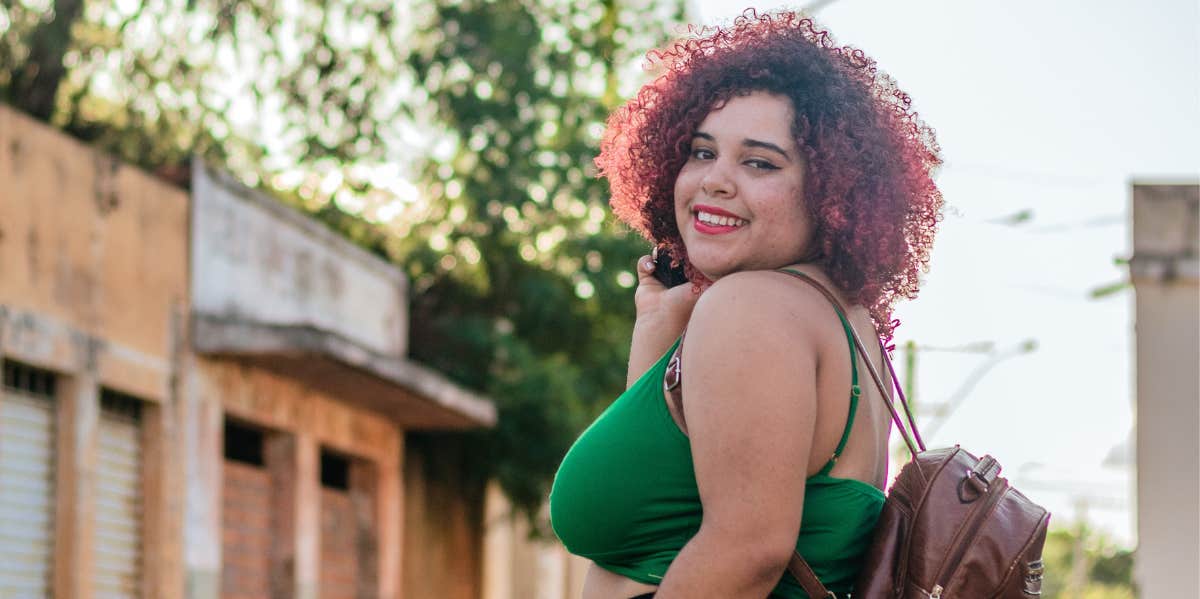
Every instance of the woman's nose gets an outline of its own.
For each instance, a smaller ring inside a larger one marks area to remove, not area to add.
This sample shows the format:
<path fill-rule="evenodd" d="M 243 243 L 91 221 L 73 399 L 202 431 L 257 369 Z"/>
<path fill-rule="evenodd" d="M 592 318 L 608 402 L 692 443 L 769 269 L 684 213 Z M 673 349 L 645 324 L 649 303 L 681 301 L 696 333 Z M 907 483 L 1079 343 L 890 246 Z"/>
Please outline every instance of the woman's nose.
<path fill-rule="evenodd" d="M 732 179 L 729 174 L 725 165 L 719 160 L 710 163 L 701 181 L 701 189 L 708 197 L 731 197 L 734 193 L 736 189 Z"/>

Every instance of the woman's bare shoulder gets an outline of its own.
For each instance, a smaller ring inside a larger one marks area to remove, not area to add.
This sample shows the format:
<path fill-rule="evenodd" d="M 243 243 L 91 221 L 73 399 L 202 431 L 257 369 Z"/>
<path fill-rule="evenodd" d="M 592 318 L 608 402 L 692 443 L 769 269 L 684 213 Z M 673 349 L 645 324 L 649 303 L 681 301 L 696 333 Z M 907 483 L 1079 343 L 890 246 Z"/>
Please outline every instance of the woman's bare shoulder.
<path fill-rule="evenodd" d="M 697 326 L 704 328 L 712 325 L 724 330 L 733 327 L 752 328 L 757 335 L 780 336 L 795 340 L 796 335 L 816 334 L 812 324 L 824 322 L 825 318 L 813 319 L 814 312 L 823 315 L 830 309 L 827 300 L 817 292 L 787 274 L 775 271 L 746 271 L 729 275 L 720 279 L 707 289 L 698 301 L 689 324 L 689 332 Z"/>

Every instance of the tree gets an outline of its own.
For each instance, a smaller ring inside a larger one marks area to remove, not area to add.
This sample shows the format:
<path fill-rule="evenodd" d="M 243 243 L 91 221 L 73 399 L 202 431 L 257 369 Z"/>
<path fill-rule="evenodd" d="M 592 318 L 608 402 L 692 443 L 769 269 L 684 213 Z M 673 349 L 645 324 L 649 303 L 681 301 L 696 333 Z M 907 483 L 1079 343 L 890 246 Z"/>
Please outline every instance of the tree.
<path fill-rule="evenodd" d="M 419 291 L 412 314 L 414 347 L 435 347 L 425 339 L 453 339 L 453 350 L 424 353 L 421 358 L 491 392 L 500 402 L 502 430 L 483 440 L 490 452 L 530 466 L 519 471 L 500 470 L 499 477 L 519 504 L 532 508 L 547 494 L 545 482 L 578 430 L 623 388 L 632 315 L 630 289 L 636 280 L 631 267 L 647 246 L 614 226 L 608 216 L 606 186 L 596 178 L 592 164 L 607 113 L 629 89 L 618 89 L 620 64 L 637 64 L 637 56 L 658 40 L 659 23 L 633 21 L 633 14 L 652 14 L 649 4 L 639 10 L 608 0 L 601 2 L 506 3 L 464 2 L 440 6 L 421 29 L 410 63 L 457 143 L 445 162 L 429 162 L 420 175 L 433 196 L 440 197 L 431 218 L 421 219 L 408 238 L 408 263 Z M 662 20 L 681 17 L 677 9 Z M 468 362 L 451 356 L 474 355 Z M 487 371 L 473 368 L 487 362 Z"/>
<path fill-rule="evenodd" d="M 1108 536 L 1081 524 L 1072 528 L 1059 528 L 1049 532 L 1043 554 L 1046 572 L 1043 587 L 1043 596 L 1049 599 L 1133 599 L 1136 595 L 1133 579 L 1134 551 L 1119 548 Z"/>
<path fill-rule="evenodd" d="M 497 477 L 516 504 L 533 515 L 546 495 L 554 467 L 576 435 L 624 386 L 632 308 L 633 262 L 647 245 L 613 222 L 606 208 L 606 189 L 591 167 L 607 112 L 637 88 L 641 58 L 682 16 L 681 4 L 646 0 L 452 1 L 399 5 L 387 0 L 300 0 L 290 12 L 269 0 L 168 0 L 140 3 L 27 0 L 0 8 L 0 98 L 143 167 L 186 184 L 186 164 L 193 153 L 223 166 L 249 185 L 262 187 L 311 212 L 338 231 L 405 268 L 414 284 L 410 345 L 413 357 L 496 399 L 502 415 L 496 431 L 440 437 L 440 443 L 459 443 L 469 485 Z"/>

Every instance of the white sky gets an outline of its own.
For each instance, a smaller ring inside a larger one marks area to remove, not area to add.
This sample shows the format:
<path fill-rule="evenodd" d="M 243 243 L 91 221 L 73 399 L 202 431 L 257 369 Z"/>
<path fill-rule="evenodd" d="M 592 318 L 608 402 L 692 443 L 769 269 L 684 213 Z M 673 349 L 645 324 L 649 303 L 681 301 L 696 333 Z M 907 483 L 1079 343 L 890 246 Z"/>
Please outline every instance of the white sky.
<path fill-rule="evenodd" d="M 1194 0 L 1160 0 L 1138 3 L 1092 0 L 969 2 L 959 0 L 839 0 L 816 13 L 840 43 L 861 47 L 913 97 L 916 108 L 937 132 L 946 164 L 938 177 L 948 208 L 920 299 L 900 306 L 897 341 L 944 347 L 989 340 L 1003 353 L 1032 338 L 1039 344 L 1035 352 L 999 360 L 977 384 L 928 445 L 963 444 L 966 448 L 998 457 L 1014 484 L 1055 513 L 1059 526 L 1075 520 L 1081 498 L 1087 500 L 1086 517 L 1128 545 L 1135 541 L 1132 470 L 1102 464 L 1112 448 L 1126 442 L 1133 426 L 1133 330 L 1131 289 L 1097 301 L 1089 298 L 1090 289 L 1122 280 L 1128 272 L 1112 262 L 1131 253 L 1128 223 L 1130 180 L 1196 180 L 1200 175 L 1200 9 Z M 988 356 L 919 351 L 918 394 L 927 405 L 947 399 Z M 703 24 L 721 23 L 742 12 L 741 1 L 692 0 Z M 1032 221 L 1014 226 L 994 222 L 1025 209 L 1034 212 Z M 761 10 L 785 4 L 758 4 Z"/>

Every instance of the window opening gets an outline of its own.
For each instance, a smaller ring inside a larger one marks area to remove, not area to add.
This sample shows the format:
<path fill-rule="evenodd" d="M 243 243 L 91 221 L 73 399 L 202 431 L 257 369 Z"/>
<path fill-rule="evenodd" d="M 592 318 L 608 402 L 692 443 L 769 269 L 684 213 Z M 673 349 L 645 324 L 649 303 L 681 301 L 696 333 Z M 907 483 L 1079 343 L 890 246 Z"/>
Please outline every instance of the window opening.
<path fill-rule="evenodd" d="M 101 409 L 114 413 L 130 417 L 135 420 L 140 419 L 142 408 L 142 401 L 136 397 L 117 391 L 107 388 L 102 388 L 100 394 Z"/>
<path fill-rule="evenodd" d="M 224 455 L 226 459 L 257 466 L 264 466 L 264 432 L 260 429 L 255 428 L 227 418 L 224 427 Z"/>
<path fill-rule="evenodd" d="M 322 448 L 320 458 L 320 477 L 322 486 L 327 488 L 341 490 L 349 490 L 349 478 L 350 462 L 348 458 Z"/>
<path fill-rule="evenodd" d="M 3 362 L 3 386 L 8 389 L 19 391 L 32 395 L 50 398 L 54 398 L 56 391 L 56 376 L 53 372 L 9 360 Z"/>

